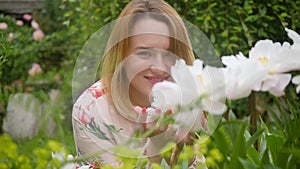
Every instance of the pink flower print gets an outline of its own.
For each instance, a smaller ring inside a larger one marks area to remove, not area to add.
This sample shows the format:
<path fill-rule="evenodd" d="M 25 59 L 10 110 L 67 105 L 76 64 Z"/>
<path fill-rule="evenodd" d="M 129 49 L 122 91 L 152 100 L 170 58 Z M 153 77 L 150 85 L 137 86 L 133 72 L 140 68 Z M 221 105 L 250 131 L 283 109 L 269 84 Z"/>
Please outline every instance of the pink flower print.
<path fill-rule="evenodd" d="M 99 97 L 103 95 L 103 91 L 101 90 L 97 90 L 96 88 L 94 95 L 94 97 L 98 98 Z"/>
<path fill-rule="evenodd" d="M 93 120 L 94 122 L 94 117 L 93 117 L 88 114 L 83 110 L 82 109 L 81 114 L 79 118 L 79 120 L 82 124 L 86 125 L 92 122 Z"/>
<path fill-rule="evenodd" d="M 154 124 L 153 121 L 158 119 L 156 118 L 160 115 L 161 111 L 162 110 L 150 107 L 146 108 L 147 107 L 133 106 L 133 108 L 137 114 L 138 118 L 138 122 L 143 123 L 145 123 L 145 126 L 143 127 L 152 126 Z"/>
<path fill-rule="evenodd" d="M 42 30 L 38 29 L 39 30 L 35 30 L 33 33 L 33 38 L 35 41 L 42 40 L 44 38 L 44 34 Z"/>
<path fill-rule="evenodd" d="M 104 90 L 103 92 L 102 88 L 99 87 L 101 86 L 92 86 L 88 89 L 88 93 L 89 92 L 94 96 L 92 97 L 98 98 L 102 96 L 103 94 L 104 96 Z"/>
<path fill-rule="evenodd" d="M 31 23 L 32 28 L 36 30 L 40 29 L 39 28 L 39 24 L 34 20 L 32 20 Z"/>
<path fill-rule="evenodd" d="M 146 114 L 147 112 L 147 108 L 143 107 L 141 111 L 142 114 Z"/>
<path fill-rule="evenodd" d="M 158 107 L 156 110 L 155 108 L 155 113 L 160 114 L 161 112 L 161 111 Z"/>
<path fill-rule="evenodd" d="M 8 26 L 5 22 L 0 22 L 0 30 L 5 30 L 9 27 Z"/>
<path fill-rule="evenodd" d="M 23 24 L 25 23 L 21 20 L 17 20 L 16 23 L 16 25 L 21 26 L 25 25 Z"/>
<path fill-rule="evenodd" d="M 87 110 L 90 111 L 91 109 L 91 108 L 95 107 L 95 103 L 96 104 L 94 100 L 90 103 L 90 104 L 86 106 Z"/>
<path fill-rule="evenodd" d="M 135 106 L 133 107 L 136 112 L 139 113 L 143 110 L 142 109 L 140 106 Z"/>
<path fill-rule="evenodd" d="M 165 112 L 170 115 L 174 113 L 173 112 L 172 109 L 169 109 Z"/>
<path fill-rule="evenodd" d="M 42 71 L 42 70 L 39 64 L 38 63 L 34 63 L 29 71 L 28 70 L 29 75 L 33 77 L 34 76 L 41 73 Z"/>
<path fill-rule="evenodd" d="M 27 20 L 25 21 L 30 21 L 32 19 L 32 15 L 26 14 L 24 14 L 23 17 L 23 19 Z"/>

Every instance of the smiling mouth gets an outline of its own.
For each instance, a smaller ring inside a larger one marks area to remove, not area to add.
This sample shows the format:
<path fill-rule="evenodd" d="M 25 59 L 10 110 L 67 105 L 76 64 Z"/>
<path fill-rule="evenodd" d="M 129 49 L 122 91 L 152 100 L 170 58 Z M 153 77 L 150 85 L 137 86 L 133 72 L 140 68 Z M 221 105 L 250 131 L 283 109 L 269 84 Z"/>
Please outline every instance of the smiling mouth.
<path fill-rule="evenodd" d="M 170 77 L 168 76 L 144 76 L 150 83 L 154 85 L 155 84 L 159 82 L 161 82 L 168 79 Z"/>

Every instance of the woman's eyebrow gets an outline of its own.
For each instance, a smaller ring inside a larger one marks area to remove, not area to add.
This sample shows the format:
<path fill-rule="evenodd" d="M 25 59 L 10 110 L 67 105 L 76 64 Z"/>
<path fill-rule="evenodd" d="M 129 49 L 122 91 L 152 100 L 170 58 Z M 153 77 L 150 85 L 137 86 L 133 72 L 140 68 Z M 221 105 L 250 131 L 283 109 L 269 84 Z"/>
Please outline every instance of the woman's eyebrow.
<path fill-rule="evenodd" d="M 135 47 L 135 49 L 153 49 L 150 47 L 142 46 L 139 46 Z"/>
<path fill-rule="evenodd" d="M 138 46 L 134 48 L 135 50 L 144 49 L 154 49 L 152 50 L 156 49 L 159 49 L 159 48 L 150 47 L 144 46 Z M 160 49 L 161 50 L 170 51 L 170 48 L 166 49 Z"/>

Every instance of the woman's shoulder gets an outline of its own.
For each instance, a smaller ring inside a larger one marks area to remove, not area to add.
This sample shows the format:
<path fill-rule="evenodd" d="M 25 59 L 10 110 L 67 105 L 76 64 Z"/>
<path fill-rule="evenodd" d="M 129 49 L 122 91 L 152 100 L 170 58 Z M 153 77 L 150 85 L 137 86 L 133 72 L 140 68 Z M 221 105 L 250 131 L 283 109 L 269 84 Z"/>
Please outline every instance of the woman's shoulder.
<path fill-rule="evenodd" d="M 101 100 L 105 99 L 105 90 L 103 86 L 103 84 L 101 80 L 99 80 L 94 83 L 86 89 L 83 92 L 78 98 L 75 103 L 75 105 L 80 105 L 85 104 L 92 101 L 98 100 L 102 99 Z"/>
<path fill-rule="evenodd" d="M 92 119 L 94 120 L 99 119 L 97 120 L 105 118 L 101 116 L 107 116 L 107 114 L 109 114 L 110 109 L 109 103 L 105 94 L 105 91 L 102 84 L 101 80 L 99 80 L 86 89 L 85 90 L 78 98 L 75 103 L 74 103 L 72 112 L 72 116 L 80 121 L 85 124 L 84 122 L 88 122 Z M 85 119 L 90 119 L 88 120 L 83 120 Z"/>
<path fill-rule="evenodd" d="M 101 80 L 100 80 L 96 82 L 86 89 L 84 93 L 88 94 L 92 97 L 96 98 L 96 99 L 104 95 L 105 95 L 105 90 L 103 86 L 103 84 Z"/>

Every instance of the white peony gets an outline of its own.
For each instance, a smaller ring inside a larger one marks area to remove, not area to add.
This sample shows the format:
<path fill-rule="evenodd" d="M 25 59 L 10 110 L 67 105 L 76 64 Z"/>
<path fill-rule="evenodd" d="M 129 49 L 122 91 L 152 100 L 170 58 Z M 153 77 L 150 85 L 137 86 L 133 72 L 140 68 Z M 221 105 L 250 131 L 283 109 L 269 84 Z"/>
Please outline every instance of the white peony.
<path fill-rule="evenodd" d="M 226 98 L 231 99 L 238 99 L 246 97 L 250 95 L 253 89 L 254 90 L 255 90 L 260 87 L 261 82 L 266 78 L 267 74 L 267 70 L 264 66 L 259 63 L 254 61 L 247 58 L 241 53 L 237 54 L 239 55 L 233 56 L 228 56 L 222 57 L 222 61 L 225 66 L 227 67 L 222 69 L 224 73 L 225 79 L 225 92 Z"/>
<path fill-rule="evenodd" d="M 175 64 L 171 69 L 171 74 L 175 82 L 169 82 L 165 81 L 160 83 L 155 84 L 152 90 L 153 99 L 152 106 L 159 108 L 163 111 L 174 108 L 178 105 L 185 106 L 200 98 L 201 98 L 200 106 L 202 106 L 201 108 L 206 111 L 213 114 L 221 114 L 227 109 L 224 103 L 225 97 L 225 83 L 223 71 L 220 69 L 208 66 L 203 69 L 203 62 L 197 59 L 192 66 L 188 66 L 183 60 L 178 60 Z"/>
<path fill-rule="evenodd" d="M 300 75 L 296 75 L 298 76 L 294 76 L 292 80 L 292 83 L 296 85 L 297 85 L 296 90 L 297 94 L 298 93 L 300 92 Z"/>
<path fill-rule="evenodd" d="M 175 64 L 171 69 L 171 74 L 174 80 L 174 82 L 165 81 L 158 83 L 153 86 L 152 92 L 153 100 L 151 105 L 156 108 L 160 108 L 163 112 L 169 109 L 175 109 L 178 105 L 183 106 L 182 109 L 175 113 L 174 117 L 175 121 L 175 125 L 179 125 L 179 126 L 189 130 L 196 131 L 202 129 L 202 118 L 201 114 L 204 110 L 212 114 L 222 114 L 226 110 L 225 99 L 225 83 L 223 71 L 220 69 L 208 66 L 203 69 L 203 62 L 200 60 L 196 60 L 193 64 L 193 66 L 189 66 L 182 60 L 178 60 Z M 197 100 L 197 105 L 193 105 Z"/>
<path fill-rule="evenodd" d="M 280 96 L 284 95 L 284 89 L 289 83 L 291 79 L 291 75 L 285 72 L 289 71 L 293 69 L 293 65 L 297 65 L 294 60 L 295 58 L 294 51 L 291 50 L 285 42 L 282 46 L 280 43 L 274 43 L 269 40 L 261 40 L 263 41 L 258 41 L 255 45 L 250 51 L 249 55 L 249 59 L 256 61 L 262 64 L 267 70 L 268 74 L 262 82 L 257 91 L 267 91 L 276 96 Z"/>
<path fill-rule="evenodd" d="M 153 96 L 152 103 L 152 107 L 158 108 L 162 110 L 164 112 L 168 110 L 169 109 L 174 109 L 176 105 L 180 105 L 181 103 L 181 94 L 180 85 L 179 87 L 176 83 L 168 81 L 164 81 L 154 85 L 152 89 L 152 98 Z"/>

